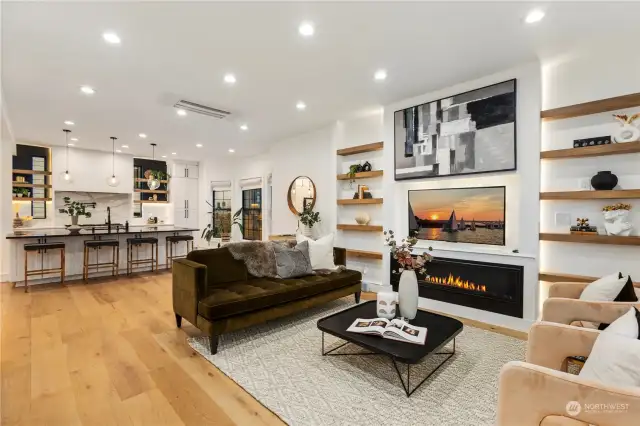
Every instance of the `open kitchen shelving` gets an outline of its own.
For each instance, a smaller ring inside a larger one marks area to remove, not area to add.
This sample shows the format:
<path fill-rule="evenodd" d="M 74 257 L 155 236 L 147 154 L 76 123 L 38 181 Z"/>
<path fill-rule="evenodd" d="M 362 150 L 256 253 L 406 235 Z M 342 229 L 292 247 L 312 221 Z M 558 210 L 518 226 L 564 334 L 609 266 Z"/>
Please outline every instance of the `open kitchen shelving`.
<path fill-rule="evenodd" d="M 541 121 L 549 121 L 566 119 L 636 107 L 640 106 L 640 93 L 626 95 L 541 111 Z M 576 148 L 542 151 L 540 156 L 541 160 L 564 160 L 640 153 L 640 141 Z M 614 236 L 595 234 L 552 233 L 542 232 L 539 235 L 540 241 L 547 241 L 567 243 L 633 246 L 640 246 L 640 236 Z M 627 199 L 640 199 L 640 189 L 626 189 L 624 190 L 600 191 L 574 191 L 540 192 L 540 200 L 604 200 Z M 564 281 L 593 282 L 596 278 L 569 274 L 546 272 L 539 272 L 540 281 L 560 282 Z"/>
<path fill-rule="evenodd" d="M 12 196 L 12 201 L 52 201 L 51 194 L 52 189 L 51 180 L 52 172 L 50 171 L 19 169 L 12 169 L 12 175 L 43 175 L 46 183 L 35 183 L 12 181 L 12 188 L 41 188 L 45 189 L 45 197 L 20 197 Z M 33 195 L 33 191 L 31 191 L 31 195 Z"/>

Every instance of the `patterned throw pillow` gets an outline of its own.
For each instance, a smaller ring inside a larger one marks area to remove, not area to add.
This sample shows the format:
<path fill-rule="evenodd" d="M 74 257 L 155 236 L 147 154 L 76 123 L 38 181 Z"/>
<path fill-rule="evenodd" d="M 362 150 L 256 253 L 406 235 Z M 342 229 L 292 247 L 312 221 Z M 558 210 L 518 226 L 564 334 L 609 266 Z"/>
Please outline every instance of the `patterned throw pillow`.
<path fill-rule="evenodd" d="M 292 278 L 310 275 L 313 275 L 309 254 L 309 243 L 305 241 L 296 245 L 294 248 L 288 248 L 279 244 L 273 244 L 276 260 L 277 273 L 279 278 Z"/>

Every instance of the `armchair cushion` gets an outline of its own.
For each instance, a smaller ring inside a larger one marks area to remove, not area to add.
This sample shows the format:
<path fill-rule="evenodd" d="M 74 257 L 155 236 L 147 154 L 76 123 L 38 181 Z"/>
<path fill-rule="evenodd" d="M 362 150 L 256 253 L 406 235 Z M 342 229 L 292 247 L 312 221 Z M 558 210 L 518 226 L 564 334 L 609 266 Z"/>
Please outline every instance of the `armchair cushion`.
<path fill-rule="evenodd" d="M 314 240 L 299 234 L 296 237 L 298 244 L 307 241 L 309 244 L 309 251 L 311 262 L 312 270 L 324 269 L 335 270 L 336 266 L 334 262 L 333 246 L 334 240 L 334 234 L 332 233 L 317 240 Z"/>
<path fill-rule="evenodd" d="M 628 280 L 619 273 L 615 273 L 601 278 L 588 285 L 582 292 L 580 296 L 580 300 L 597 301 L 613 301 L 617 298 L 627 281 Z"/>
<path fill-rule="evenodd" d="M 198 314 L 211 321 L 222 318 L 258 310 L 324 293 L 360 282 L 361 278 L 360 271 L 345 270 L 324 276 L 314 275 L 288 279 L 280 279 L 262 278 L 237 282 L 214 288 L 207 297 L 198 303 Z"/>
<path fill-rule="evenodd" d="M 588 380 L 592 380 L 613 386 L 630 387 L 640 388 L 640 342 L 637 338 L 633 339 L 619 334 L 603 332 L 598 337 L 584 366 L 580 372 L 579 376 Z"/>
<path fill-rule="evenodd" d="M 631 307 L 628 312 L 623 315 L 608 326 L 605 331 L 625 336 L 634 339 L 640 338 L 639 334 L 640 328 L 640 311 L 635 307 Z"/>

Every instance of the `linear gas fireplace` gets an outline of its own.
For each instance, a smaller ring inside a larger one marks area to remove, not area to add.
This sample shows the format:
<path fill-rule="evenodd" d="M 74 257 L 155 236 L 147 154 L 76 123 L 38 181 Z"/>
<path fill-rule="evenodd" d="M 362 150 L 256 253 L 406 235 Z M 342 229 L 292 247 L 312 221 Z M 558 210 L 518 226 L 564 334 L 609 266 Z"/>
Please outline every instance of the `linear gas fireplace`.
<path fill-rule="evenodd" d="M 432 262 L 427 265 L 427 274 L 418 274 L 419 295 L 422 297 L 521 318 L 523 314 L 523 266 L 501 264 L 444 258 L 434 258 Z M 394 291 L 398 290 L 399 276 L 391 272 L 391 281 Z M 391 259 L 391 270 L 398 270 L 398 265 L 395 259 Z"/>

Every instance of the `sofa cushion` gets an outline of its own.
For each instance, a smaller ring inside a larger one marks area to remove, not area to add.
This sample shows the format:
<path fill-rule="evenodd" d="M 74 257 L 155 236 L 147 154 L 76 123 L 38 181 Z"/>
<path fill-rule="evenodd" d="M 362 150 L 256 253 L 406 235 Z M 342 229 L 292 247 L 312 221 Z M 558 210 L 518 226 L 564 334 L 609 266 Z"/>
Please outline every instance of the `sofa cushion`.
<path fill-rule="evenodd" d="M 361 275 L 359 271 L 345 270 L 324 276 L 312 275 L 298 278 L 282 279 L 263 278 L 236 282 L 213 288 L 209 296 L 200 301 L 198 305 L 198 314 L 209 320 L 213 320 L 263 309 L 288 302 L 313 296 L 336 289 L 354 284 L 361 281 Z"/>
<path fill-rule="evenodd" d="M 221 248 L 201 250 L 195 250 L 188 253 L 187 259 L 197 263 L 204 264 L 207 268 L 207 294 L 210 294 L 212 289 L 231 282 L 244 281 L 248 279 L 247 271 L 243 261 L 234 259 L 226 246 Z"/>

